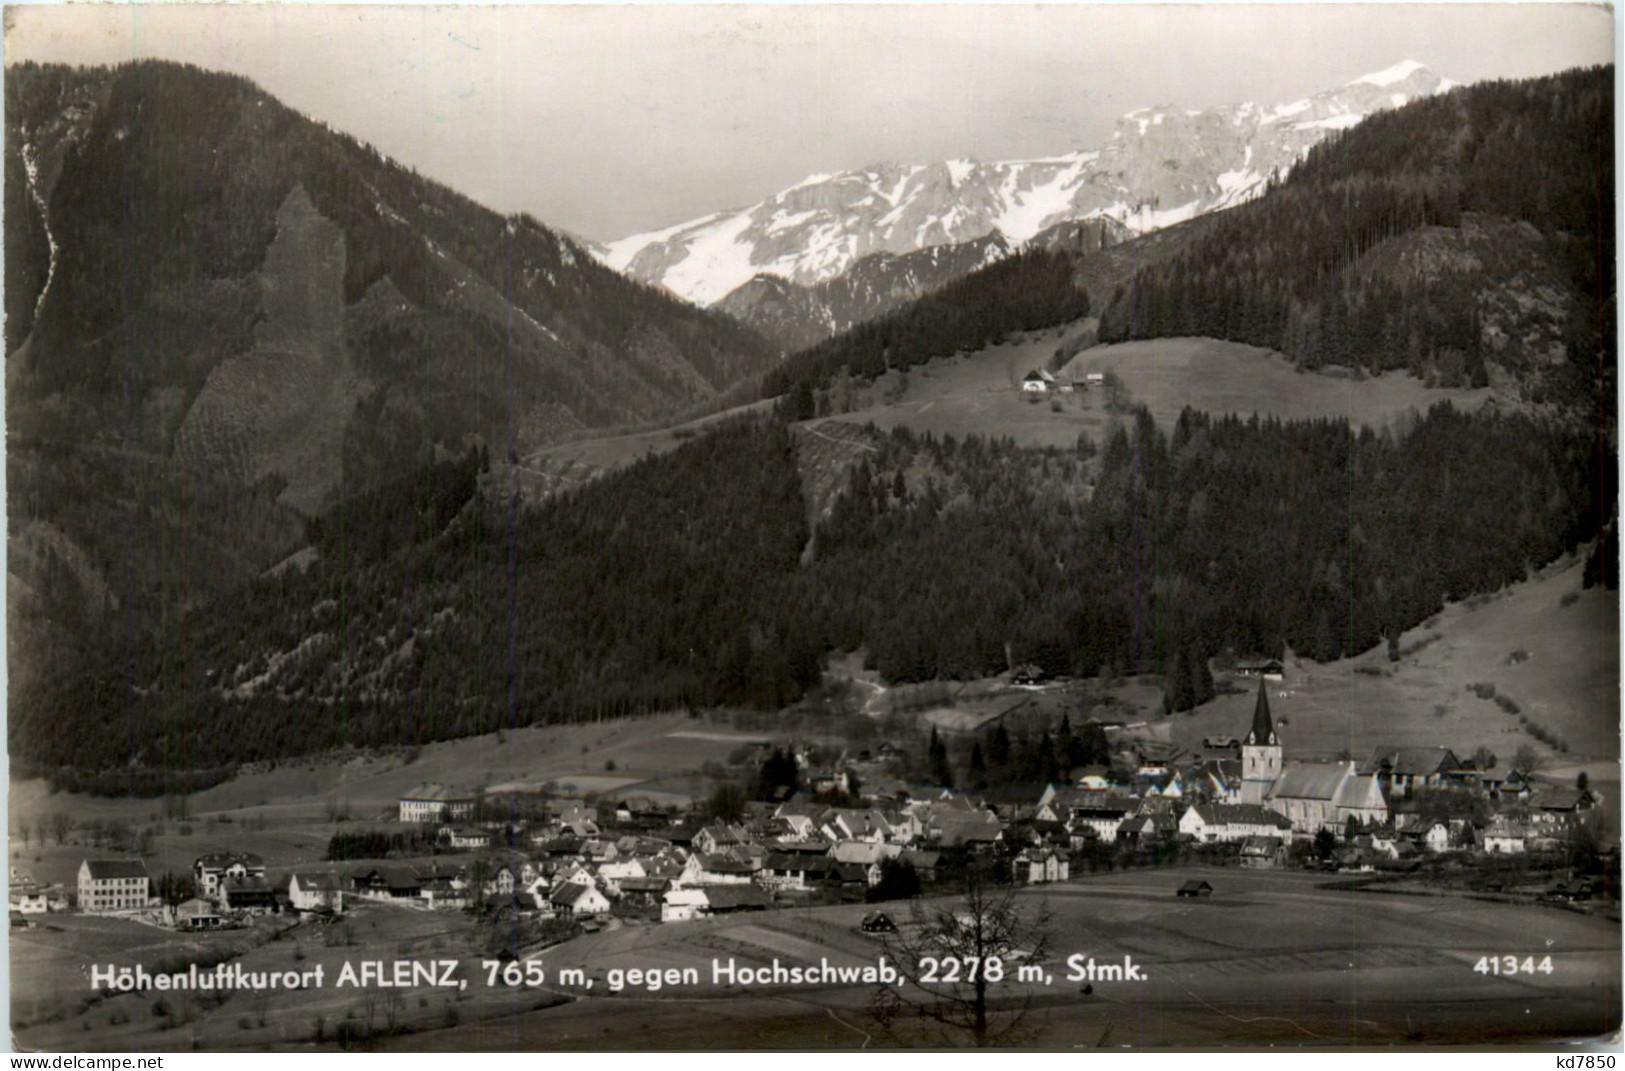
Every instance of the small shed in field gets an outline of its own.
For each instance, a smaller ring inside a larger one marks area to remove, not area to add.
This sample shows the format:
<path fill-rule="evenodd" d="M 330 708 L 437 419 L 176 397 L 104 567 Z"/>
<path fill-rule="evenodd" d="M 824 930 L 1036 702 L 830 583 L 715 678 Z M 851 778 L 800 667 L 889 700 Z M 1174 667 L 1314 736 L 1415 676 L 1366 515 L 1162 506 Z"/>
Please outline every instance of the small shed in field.
<path fill-rule="evenodd" d="M 1211 884 L 1205 880 L 1190 880 L 1181 885 L 1177 891 L 1176 896 L 1182 898 L 1211 898 L 1213 891 Z"/>

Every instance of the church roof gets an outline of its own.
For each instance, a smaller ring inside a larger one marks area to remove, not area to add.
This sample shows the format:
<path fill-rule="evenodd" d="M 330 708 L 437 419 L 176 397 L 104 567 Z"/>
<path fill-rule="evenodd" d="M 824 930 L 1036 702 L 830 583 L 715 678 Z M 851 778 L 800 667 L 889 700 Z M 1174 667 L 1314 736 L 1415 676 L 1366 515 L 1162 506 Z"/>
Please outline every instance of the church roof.
<path fill-rule="evenodd" d="M 1250 745 L 1276 745 L 1280 742 L 1276 737 L 1269 708 L 1265 684 L 1260 681 L 1252 725 L 1243 743 Z"/>
<path fill-rule="evenodd" d="M 1288 798 L 1332 801 L 1349 773 L 1347 767 L 1341 764 L 1294 764 L 1288 764 L 1270 790 L 1270 798 Z"/>

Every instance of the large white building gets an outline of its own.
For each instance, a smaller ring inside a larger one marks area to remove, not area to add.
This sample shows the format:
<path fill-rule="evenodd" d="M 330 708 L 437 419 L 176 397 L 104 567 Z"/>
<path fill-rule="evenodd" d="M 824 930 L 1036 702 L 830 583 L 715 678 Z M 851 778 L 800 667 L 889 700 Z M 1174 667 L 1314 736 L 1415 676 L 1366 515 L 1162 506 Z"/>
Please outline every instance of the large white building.
<path fill-rule="evenodd" d="M 136 911 L 148 908 L 151 898 L 150 879 L 144 863 L 138 859 L 123 860 L 84 860 L 78 872 L 78 907 L 81 912 L 93 914 L 108 914 Z"/>
<path fill-rule="evenodd" d="M 399 820 L 404 823 L 449 822 L 466 821 L 472 816 L 474 805 L 474 795 L 439 783 L 425 783 L 417 785 L 399 799 Z"/>

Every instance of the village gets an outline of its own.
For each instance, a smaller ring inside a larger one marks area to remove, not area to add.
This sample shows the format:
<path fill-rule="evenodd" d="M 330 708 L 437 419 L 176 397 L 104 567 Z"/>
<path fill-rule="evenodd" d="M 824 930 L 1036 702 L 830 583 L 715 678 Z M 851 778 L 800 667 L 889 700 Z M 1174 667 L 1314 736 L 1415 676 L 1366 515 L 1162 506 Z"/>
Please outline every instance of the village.
<path fill-rule="evenodd" d="M 278 872 L 256 854 L 211 845 L 184 875 L 150 873 L 140 858 L 84 858 L 74 887 L 43 886 L 13 865 L 10 898 L 12 927 L 32 927 L 34 917 L 60 912 L 113 916 L 183 932 L 240 927 L 270 913 L 332 919 L 368 903 L 561 923 L 550 931 L 555 939 L 605 926 L 682 923 L 696 918 L 785 907 L 898 900 L 957 888 L 969 868 L 1021 886 L 1065 882 L 1086 872 L 1174 863 L 1321 870 L 1364 876 L 1514 874 L 1477 890 L 1516 898 L 1564 902 L 1617 899 L 1617 876 L 1601 827 L 1600 797 L 1586 784 L 1560 785 L 1518 769 L 1484 769 L 1444 747 L 1378 747 L 1362 761 L 1294 761 L 1272 714 L 1266 681 L 1260 678 L 1252 721 L 1242 736 L 1205 740 L 1201 756 L 1170 756 L 1166 748 L 1134 743 L 1113 752 L 1113 762 L 1070 769 L 1063 783 L 989 786 L 983 793 L 934 787 L 864 793 L 865 777 L 897 758 L 891 743 L 813 767 L 805 750 L 774 748 L 763 761 L 795 764 L 794 789 L 782 784 L 772 800 L 727 799 L 681 808 L 642 799 L 551 800 L 425 782 L 402 795 L 395 813 L 363 830 L 335 833 L 323 865 Z M 890 926 L 891 918 L 878 910 L 866 924 Z"/>

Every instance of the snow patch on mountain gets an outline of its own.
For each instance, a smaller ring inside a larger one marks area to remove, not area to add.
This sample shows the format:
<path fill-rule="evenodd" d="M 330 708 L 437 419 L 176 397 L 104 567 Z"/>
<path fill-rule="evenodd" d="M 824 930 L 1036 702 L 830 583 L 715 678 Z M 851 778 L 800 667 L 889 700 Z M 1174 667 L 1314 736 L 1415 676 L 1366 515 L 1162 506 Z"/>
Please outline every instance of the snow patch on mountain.
<path fill-rule="evenodd" d="M 968 242 L 999 232 L 1016 244 L 1062 222 L 1107 217 L 1140 234 L 1258 197 L 1273 176 L 1284 176 L 1315 143 L 1376 113 L 1456 86 L 1410 59 L 1327 91 L 1272 107 L 1249 102 L 1202 109 L 1182 109 L 1164 105 L 1136 109 L 1123 116 L 1110 140 L 1097 150 L 991 163 L 959 158 L 933 164 L 877 164 L 856 170 L 812 175 L 760 202 L 610 243 L 593 251 L 610 266 L 696 302 L 710 304 L 761 274 L 777 275 L 806 287 L 837 277 L 871 253 L 903 255 L 922 249 Z"/>
<path fill-rule="evenodd" d="M 1402 82 L 1418 73 L 1427 71 L 1426 66 L 1418 61 L 1407 59 L 1393 66 L 1378 72 L 1367 74 L 1353 80 L 1349 85 L 1368 84 L 1385 87 Z"/>

